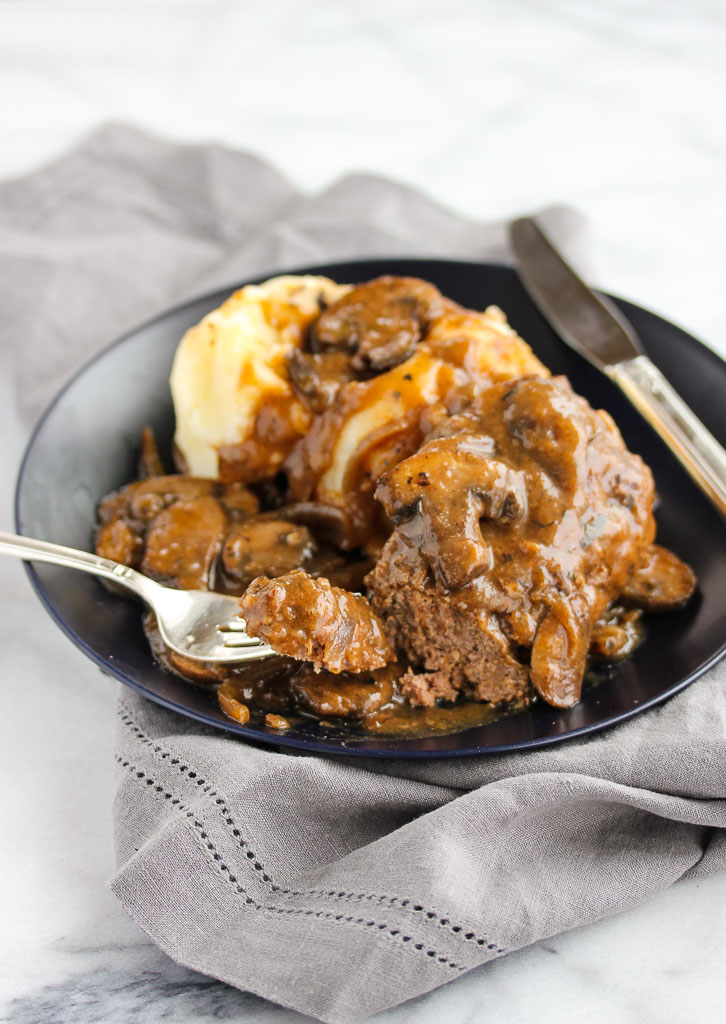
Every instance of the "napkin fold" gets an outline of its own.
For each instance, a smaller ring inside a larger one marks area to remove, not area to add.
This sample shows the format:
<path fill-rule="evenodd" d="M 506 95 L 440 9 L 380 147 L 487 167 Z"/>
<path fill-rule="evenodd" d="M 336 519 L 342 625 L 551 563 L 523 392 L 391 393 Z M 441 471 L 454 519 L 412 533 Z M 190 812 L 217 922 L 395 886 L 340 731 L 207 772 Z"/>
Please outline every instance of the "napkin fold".
<path fill-rule="evenodd" d="M 180 963 L 332 1024 L 353 1024 L 532 942 L 625 909 L 683 878 L 726 869 L 726 671 L 722 664 L 661 707 L 588 739 L 518 754 L 421 762 L 313 757 L 263 749 L 186 721 L 125 690 L 119 694 L 116 793 L 113 814 L 118 869 L 111 886 L 124 907 L 159 946 Z M 18 413 L 29 424 L 71 372 L 116 335 L 163 309 L 205 291 L 301 264 L 358 256 L 409 255 L 507 259 L 505 225 L 476 223 L 447 211 L 408 187 L 370 175 L 348 176 L 314 197 L 302 195 L 263 160 L 219 147 L 172 145 L 120 124 L 98 130 L 70 155 L 25 178 L 0 184 L 0 360 L 13 379 Z M 556 207 L 540 215 L 569 256 L 582 266 L 588 252 L 586 225 L 575 211 Z"/>

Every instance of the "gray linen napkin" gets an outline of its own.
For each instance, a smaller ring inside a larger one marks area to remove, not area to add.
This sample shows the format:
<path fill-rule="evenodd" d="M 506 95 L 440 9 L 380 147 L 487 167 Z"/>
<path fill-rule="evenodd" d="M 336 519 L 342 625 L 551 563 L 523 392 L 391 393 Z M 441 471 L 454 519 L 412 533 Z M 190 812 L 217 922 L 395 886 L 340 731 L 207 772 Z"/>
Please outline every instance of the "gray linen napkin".
<path fill-rule="evenodd" d="M 660 708 L 590 739 L 530 753 L 434 762 L 367 761 L 297 756 L 255 747 L 189 723 L 127 691 L 120 693 L 114 826 L 119 867 L 111 886 L 125 909 L 172 958 L 188 966 L 328 1022 L 353 1022 L 448 982 L 474 967 L 539 939 L 622 910 L 677 881 L 726 868 L 726 674 L 723 664 Z M 29 422 L 75 367 L 124 329 L 172 304 L 205 290 L 299 264 L 358 255 L 406 254 L 506 258 L 504 228 L 461 219 L 401 185 L 370 176 L 352 175 L 314 197 L 301 196 L 270 167 L 253 157 L 212 146 L 171 146 L 122 125 L 96 131 L 75 153 L 24 179 L 0 185 L 0 278 L 2 363 L 15 377 L 18 412 Z M 556 208 L 544 216 L 573 258 L 583 257 L 584 225 L 574 212 Z"/>

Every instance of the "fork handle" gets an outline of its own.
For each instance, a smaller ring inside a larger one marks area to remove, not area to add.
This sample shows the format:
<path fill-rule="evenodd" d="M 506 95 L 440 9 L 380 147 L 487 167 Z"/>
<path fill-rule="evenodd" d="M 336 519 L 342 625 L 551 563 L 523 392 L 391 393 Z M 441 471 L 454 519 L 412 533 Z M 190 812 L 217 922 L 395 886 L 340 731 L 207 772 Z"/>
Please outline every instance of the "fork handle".
<path fill-rule="evenodd" d="M 638 410 L 662 438 L 695 482 L 708 496 L 724 517 L 726 517 L 726 451 L 695 415 L 660 371 L 647 356 L 641 355 L 606 368 L 606 372 L 618 384 Z"/>
<path fill-rule="evenodd" d="M 89 552 L 59 545 L 45 541 L 0 531 L 0 554 L 6 554 L 20 558 L 44 562 L 83 571 L 119 583 L 147 601 L 155 583 L 151 580 L 127 566 Z"/>

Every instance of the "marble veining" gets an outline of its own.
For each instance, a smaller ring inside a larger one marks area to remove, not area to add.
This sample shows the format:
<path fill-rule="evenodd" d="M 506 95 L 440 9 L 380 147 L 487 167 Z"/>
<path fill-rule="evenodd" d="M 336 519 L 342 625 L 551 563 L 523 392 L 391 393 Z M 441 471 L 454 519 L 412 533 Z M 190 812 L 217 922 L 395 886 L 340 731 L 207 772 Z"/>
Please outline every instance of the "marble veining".
<path fill-rule="evenodd" d="M 126 119 L 176 139 L 217 141 L 261 153 L 304 189 L 318 189 L 351 170 L 367 170 L 407 181 L 468 216 L 494 218 L 564 200 L 590 218 L 599 284 L 675 319 L 726 356 L 726 309 L 718 283 L 726 252 L 726 136 L 723 131 L 726 25 L 720 0 L 639 0 L 484 0 L 316 1 L 150 0 L 6 1 L 0 5 L 0 96 L 0 178 L 22 173 L 73 145 L 86 131 L 109 119 Z M 3 653 L 3 685 L 0 689 L 0 780 L 3 809 L 0 833 L 0 1019 L 15 1024 L 153 1024 L 244 1020 L 252 1024 L 281 1024 L 305 1018 L 173 964 L 124 916 L 105 885 L 113 870 L 110 825 L 115 688 L 63 637 L 40 606 L 17 563 L 0 560 L 0 649 Z M 633 910 L 494 961 L 435 992 L 377 1017 L 388 1024 L 575 1022 L 603 1024 L 715 1024 L 725 1019 L 726 875 L 682 884 Z M 15 419 L 8 382 L 0 378 L 0 528 L 10 529 L 13 479 L 26 437 Z"/>

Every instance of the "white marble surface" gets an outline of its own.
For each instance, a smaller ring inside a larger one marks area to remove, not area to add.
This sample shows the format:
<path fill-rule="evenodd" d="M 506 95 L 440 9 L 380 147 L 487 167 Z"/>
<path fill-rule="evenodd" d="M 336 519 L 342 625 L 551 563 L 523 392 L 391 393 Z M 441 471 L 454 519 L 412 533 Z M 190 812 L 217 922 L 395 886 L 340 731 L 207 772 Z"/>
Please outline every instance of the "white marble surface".
<path fill-rule="evenodd" d="M 564 199 L 591 219 L 599 283 L 679 322 L 726 355 L 726 305 L 721 298 L 726 235 L 725 30 L 722 0 L 639 0 L 488 0 L 418 0 L 211 2 L 200 0 L 64 0 L 3 0 L 0 11 L 0 177 L 23 173 L 74 143 L 85 131 L 110 118 L 122 118 L 182 140 L 213 139 L 260 152 L 305 188 L 317 189 L 350 169 L 392 174 L 471 216 L 494 217 Z M 0 1019 L 19 1024 L 245 1021 L 260 1024 L 304 1019 L 175 966 L 126 919 L 104 886 L 112 871 L 110 824 L 114 687 L 61 636 L 34 598 L 18 564 L 0 561 L 0 649 L 4 653 L 0 709 L 2 820 L 0 843 Z M 629 912 L 517 953 L 379 1018 L 390 1024 L 439 1021 L 578 1022 L 633 1024 L 723 1021 L 726 1003 L 726 875 L 680 886 Z M 13 420 L 7 382 L 0 380 L 0 526 L 9 528 L 12 481 L 24 441 Z"/>

